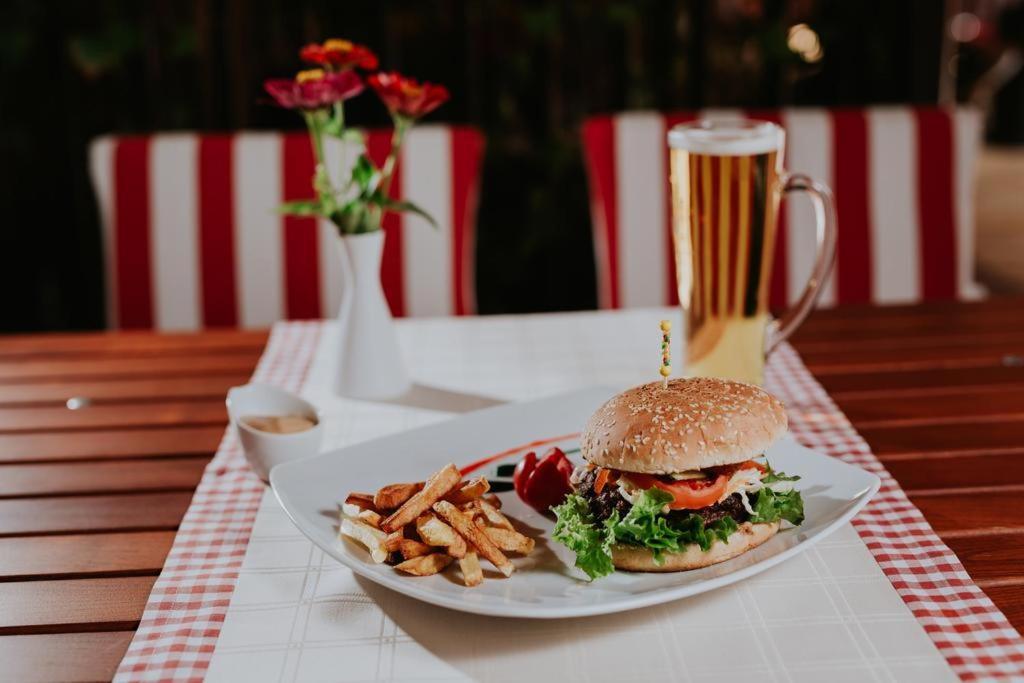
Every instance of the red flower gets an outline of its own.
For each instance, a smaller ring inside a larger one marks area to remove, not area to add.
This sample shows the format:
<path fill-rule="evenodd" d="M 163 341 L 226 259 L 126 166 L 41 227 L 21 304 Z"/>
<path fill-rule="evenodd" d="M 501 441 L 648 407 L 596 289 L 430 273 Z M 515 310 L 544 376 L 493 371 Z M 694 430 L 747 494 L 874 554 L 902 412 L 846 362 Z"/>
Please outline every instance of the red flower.
<path fill-rule="evenodd" d="M 300 50 L 300 57 L 303 61 L 341 71 L 357 67 L 368 70 L 376 69 L 378 65 L 378 58 L 370 49 L 363 45 L 353 43 L 349 41 L 336 39 L 330 39 L 321 44 L 312 43 L 307 45 Z"/>
<path fill-rule="evenodd" d="M 420 83 L 413 79 L 394 72 L 387 73 L 383 72 L 369 76 L 368 82 L 392 114 L 412 119 L 421 117 L 432 111 L 449 99 L 449 91 L 443 86 L 424 82 Z"/>
<path fill-rule="evenodd" d="M 265 81 L 264 88 L 282 108 L 309 110 L 323 108 L 358 95 L 365 88 L 362 80 L 352 70 L 336 73 L 326 73 L 320 69 L 300 72 L 295 79 L 272 79 Z"/>

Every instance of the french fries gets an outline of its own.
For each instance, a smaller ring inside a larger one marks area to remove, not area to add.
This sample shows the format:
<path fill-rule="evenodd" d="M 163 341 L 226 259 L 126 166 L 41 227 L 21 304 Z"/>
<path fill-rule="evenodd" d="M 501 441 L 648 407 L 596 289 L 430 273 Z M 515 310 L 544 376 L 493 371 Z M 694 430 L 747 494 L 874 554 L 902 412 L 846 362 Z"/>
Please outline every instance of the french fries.
<path fill-rule="evenodd" d="M 382 545 L 385 550 L 390 553 L 400 552 L 402 544 L 406 540 L 403 533 L 400 531 L 387 535 Z"/>
<path fill-rule="evenodd" d="M 383 530 L 390 533 L 399 529 L 415 519 L 458 485 L 461 480 L 461 473 L 453 464 L 449 464 L 429 478 L 422 489 L 413 495 L 380 524 Z"/>
<path fill-rule="evenodd" d="M 395 568 L 400 571 L 416 576 L 429 576 L 438 573 L 448 566 L 454 559 L 450 556 L 439 553 L 433 553 L 406 560 L 398 564 Z"/>
<path fill-rule="evenodd" d="M 447 501 L 442 500 L 434 504 L 433 509 L 471 544 L 475 547 L 480 554 L 489 561 L 503 574 L 507 577 L 513 573 L 515 567 L 488 536 L 463 512 Z"/>
<path fill-rule="evenodd" d="M 485 576 L 479 558 L 485 558 L 507 577 L 513 573 L 515 567 L 504 553 L 529 554 L 535 546 L 534 540 L 517 531 L 511 521 L 500 511 L 502 501 L 493 494 L 488 494 L 491 485 L 484 476 L 464 482 L 456 466 L 450 464 L 430 476 L 425 482 L 388 484 L 373 494 L 352 492 L 343 501 L 340 532 L 366 547 L 374 563 L 390 563 L 399 571 L 412 576 L 431 576 L 443 571 L 457 559 L 464 586 L 471 587 L 481 584 Z"/>
<path fill-rule="evenodd" d="M 416 527 L 418 534 L 426 545 L 447 547 L 449 554 L 456 558 L 460 558 L 465 555 L 467 548 L 465 541 L 452 527 L 431 513 L 425 513 L 416 519 Z"/>
<path fill-rule="evenodd" d="M 490 489 L 490 485 L 486 478 L 480 476 L 444 498 L 455 505 L 460 505 L 478 499 Z"/>
<path fill-rule="evenodd" d="M 481 566 L 476 552 L 469 551 L 459 561 L 459 566 L 463 576 L 464 584 L 468 587 L 472 587 L 480 584 L 483 580 L 483 575 Z"/>
<path fill-rule="evenodd" d="M 383 547 L 386 536 L 383 532 L 362 522 L 349 519 L 342 519 L 340 527 L 341 534 L 349 537 L 357 541 L 366 547 L 375 563 L 382 563 L 386 561 L 389 552 Z"/>
<path fill-rule="evenodd" d="M 344 513 L 349 516 L 357 516 L 363 510 L 369 510 L 376 511 L 373 501 L 373 495 L 364 493 L 350 493 L 346 498 L 342 507 Z"/>
<path fill-rule="evenodd" d="M 359 520 L 379 530 L 382 519 L 381 515 L 372 510 L 361 510 L 356 516 Z"/>
<path fill-rule="evenodd" d="M 505 552 L 513 552 L 526 555 L 530 553 L 533 549 L 535 544 L 534 540 L 521 534 L 518 531 L 501 528 L 491 527 L 482 529 L 483 533 L 501 550 Z"/>
<path fill-rule="evenodd" d="M 478 502 L 478 506 L 483 515 L 487 520 L 489 524 L 496 527 L 514 531 L 514 528 L 510 521 L 500 512 L 498 508 L 488 501 L 482 499 Z"/>
<path fill-rule="evenodd" d="M 399 545 L 399 552 L 405 560 L 428 554 L 434 551 L 432 547 L 419 541 L 410 539 L 403 539 Z"/>
<path fill-rule="evenodd" d="M 415 494 L 423 488 L 423 483 L 415 483 L 405 484 L 401 483 L 388 485 L 379 489 L 373 497 L 373 503 L 376 508 L 384 510 L 392 510 L 399 507 Z"/>

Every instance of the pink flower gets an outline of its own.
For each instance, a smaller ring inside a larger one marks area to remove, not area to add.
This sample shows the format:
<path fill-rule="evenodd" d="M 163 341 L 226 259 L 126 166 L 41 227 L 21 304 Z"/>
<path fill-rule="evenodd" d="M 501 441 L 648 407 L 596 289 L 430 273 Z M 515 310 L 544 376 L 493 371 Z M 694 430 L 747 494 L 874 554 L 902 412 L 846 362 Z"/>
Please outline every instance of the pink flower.
<path fill-rule="evenodd" d="M 421 83 L 395 72 L 380 72 L 369 77 L 368 82 L 392 114 L 411 119 L 416 119 L 432 111 L 449 99 L 449 91 L 443 86 L 425 82 Z"/>
<path fill-rule="evenodd" d="M 364 85 L 360 77 L 350 70 L 336 73 L 328 73 L 318 69 L 298 73 L 295 79 L 272 79 L 265 81 L 264 88 L 282 108 L 312 110 L 328 107 L 336 102 L 352 98 L 362 92 Z"/>

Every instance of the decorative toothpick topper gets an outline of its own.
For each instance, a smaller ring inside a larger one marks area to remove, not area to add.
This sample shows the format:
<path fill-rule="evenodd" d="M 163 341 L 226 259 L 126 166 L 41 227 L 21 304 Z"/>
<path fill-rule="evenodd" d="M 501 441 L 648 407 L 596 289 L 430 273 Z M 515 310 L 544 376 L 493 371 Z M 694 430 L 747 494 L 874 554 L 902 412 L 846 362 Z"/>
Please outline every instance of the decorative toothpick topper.
<path fill-rule="evenodd" d="M 666 390 L 668 386 L 668 379 L 671 373 L 671 322 L 663 319 L 660 323 L 660 328 L 662 332 L 661 353 L 662 355 L 660 373 L 662 377 L 662 385 Z"/>

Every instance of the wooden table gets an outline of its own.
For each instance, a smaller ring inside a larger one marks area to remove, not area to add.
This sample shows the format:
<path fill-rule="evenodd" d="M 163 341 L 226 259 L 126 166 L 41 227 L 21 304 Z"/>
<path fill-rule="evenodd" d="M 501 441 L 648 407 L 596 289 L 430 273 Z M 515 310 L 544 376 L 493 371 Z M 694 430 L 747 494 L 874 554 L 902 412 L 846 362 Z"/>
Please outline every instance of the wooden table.
<path fill-rule="evenodd" d="M 128 644 L 196 484 L 221 437 L 226 420 L 223 398 L 227 388 L 246 381 L 267 339 L 264 332 L 212 332 L 199 335 L 108 334 L 16 336 L 0 339 L 0 676 L 15 680 L 105 680 L 111 677 Z M 1024 298 L 971 304 L 844 309 L 814 313 L 794 342 L 807 363 L 975 579 L 1020 630 L 1024 627 L 1024 478 Z M 72 396 L 90 397 L 90 407 L 70 411 L 64 404 Z"/>

